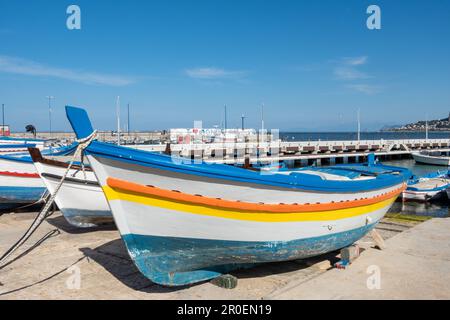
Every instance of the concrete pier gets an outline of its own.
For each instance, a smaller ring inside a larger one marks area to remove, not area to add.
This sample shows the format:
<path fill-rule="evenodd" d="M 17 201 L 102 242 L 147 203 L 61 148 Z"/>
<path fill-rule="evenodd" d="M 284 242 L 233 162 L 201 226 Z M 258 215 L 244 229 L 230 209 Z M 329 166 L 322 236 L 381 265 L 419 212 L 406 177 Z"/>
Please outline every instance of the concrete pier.
<path fill-rule="evenodd" d="M 434 219 L 419 225 L 384 220 L 379 226 L 378 230 L 386 240 L 387 250 L 381 251 L 371 248 L 374 244 L 369 236 L 358 242 L 359 246 L 366 249 L 356 261 L 346 270 L 328 269 L 339 260 L 339 251 L 312 259 L 266 264 L 251 269 L 232 272 L 239 280 L 236 288 L 231 290 L 220 288 L 208 282 L 181 288 L 167 288 L 156 285 L 141 275 L 129 258 L 118 233 L 113 226 L 91 230 L 82 230 L 69 226 L 60 214 L 55 214 L 44 223 L 22 249 L 17 252 L 16 257 L 26 250 L 31 250 L 28 254 L 0 270 L 0 299 L 227 299 L 295 299 L 324 298 L 343 299 L 378 298 L 384 299 L 397 298 L 450 298 L 450 232 L 450 219 Z M 20 237 L 30 224 L 35 214 L 31 213 L 0 215 L 0 253 L 2 253 Z M 370 266 L 379 266 L 381 274 L 381 289 L 367 289 L 367 281 L 371 274 L 366 273 Z M 46 235 L 50 236 L 35 248 L 31 246 Z M 48 233 L 57 228 L 59 233 Z"/>

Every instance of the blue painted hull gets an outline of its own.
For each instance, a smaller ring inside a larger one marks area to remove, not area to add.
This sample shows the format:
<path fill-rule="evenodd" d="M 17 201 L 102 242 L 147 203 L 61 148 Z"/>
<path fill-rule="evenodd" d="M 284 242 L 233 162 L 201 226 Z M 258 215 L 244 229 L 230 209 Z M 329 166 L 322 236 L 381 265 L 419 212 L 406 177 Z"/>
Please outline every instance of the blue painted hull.
<path fill-rule="evenodd" d="M 7 210 L 16 208 L 24 205 L 33 203 L 40 199 L 46 190 L 46 188 L 40 187 L 18 187 L 0 186 L 0 210 Z"/>
<path fill-rule="evenodd" d="M 312 238 L 295 240 L 283 242 L 252 242 L 230 241 L 148 236 L 136 235 L 129 234 L 122 237 L 133 260 L 143 274 L 155 283 L 172 286 L 179 285 L 185 285 L 214 278 L 232 270 L 252 266 L 258 263 L 285 261 L 308 258 L 343 248 L 352 244 L 374 228 L 376 224 L 372 224 L 364 227 L 336 234 Z"/>

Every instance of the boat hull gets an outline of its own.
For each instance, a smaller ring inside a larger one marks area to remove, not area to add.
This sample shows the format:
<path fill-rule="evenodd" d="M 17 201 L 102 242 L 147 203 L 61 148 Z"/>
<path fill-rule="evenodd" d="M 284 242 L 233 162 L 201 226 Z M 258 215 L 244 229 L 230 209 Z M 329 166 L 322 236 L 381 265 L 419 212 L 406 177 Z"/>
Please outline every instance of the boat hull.
<path fill-rule="evenodd" d="M 9 210 L 33 203 L 39 200 L 46 191 L 45 187 L 39 176 L 36 172 L 32 163 L 28 163 L 16 162 L 4 159 L 0 159 L 0 210 Z"/>
<path fill-rule="evenodd" d="M 117 225 L 130 255 L 141 272 L 155 283 L 171 286 L 193 283 L 213 278 L 228 270 L 257 263 L 292 260 L 305 258 L 336 250 L 351 244 L 369 232 L 385 214 L 404 188 L 403 183 L 389 188 L 354 194 L 320 194 L 315 192 L 297 191 L 250 187 L 244 184 L 219 182 L 210 179 L 206 181 L 193 177 L 189 180 L 175 173 L 167 173 L 139 166 L 94 156 L 87 156 L 102 186 Z M 273 198 L 285 203 L 301 202 L 314 203 L 319 199 L 332 201 L 342 199 L 345 204 L 356 198 L 380 197 L 380 201 L 341 209 L 333 209 L 333 205 L 322 211 L 282 213 L 250 213 L 246 210 L 220 208 L 203 204 L 188 203 L 118 188 L 110 183 L 111 178 L 134 182 L 124 183 L 145 190 L 150 185 L 184 194 L 201 194 L 203 199 L 217 198 L 254 203 L 271 203 Z"/>
<path fill-rule="evenodd" d="M 418 191 L 406 190 L 402 193 L 402 197 L 404 201 L 415 201 L 424 202 L 437 200 L 441 198 L 445 195 L 445 190 L 431 191 Z"/>
<path fill-rule="evenodd" d="M 445 166 L 450 166 L 450 157 L 441 157 L 426 155 L 415 153 L 412 154 L 412 155 L 415 161 L 418 163 L 430 165 Z"/>
<path fill-rule="evenodd" d="M 72 225 L 82 228 L 95 227 L 104 224 L 113 223 L 113 218 L 107 202 L 102 190 L 93 172 L 91 171 L 83 171 L 76 169 L 71 169 L 56 196 L 55 201 L 66 220 Z M 50 165 L 45 163 L 35 162 L 35 166 L 49 192 L 53 195 L 60 181 L 67 168 Z"/>
<path fill-rule="evenodd" d="M 136 265 L 143 274 L 154 282 L 163 285 L 185 285 L 208 280 L 234 269 L 251 267 L 258 263 L 263 263 L 285 261 L 308 258 L 349 246 L 373 229 L 375 224 L 365 226 L 347 231 L 322 236 L 285 241 L 235 241 L 168 237 L 128 234 L 122 237 Z"/>

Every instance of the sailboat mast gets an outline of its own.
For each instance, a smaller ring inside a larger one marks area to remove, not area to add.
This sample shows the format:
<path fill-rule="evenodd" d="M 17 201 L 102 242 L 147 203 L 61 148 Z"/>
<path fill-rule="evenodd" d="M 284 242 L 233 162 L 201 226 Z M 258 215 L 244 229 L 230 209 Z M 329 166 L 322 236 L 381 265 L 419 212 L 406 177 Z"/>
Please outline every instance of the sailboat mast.
<path fill-rule="evenodd" d="M 116 106 L 117 120 L 117 145 L 120 145 L 120 96 L 117 96 Z"/>
<path fill-rule="evenodd" d="M 262 104 L 261 109 L 261 130 L 264 131 L 264 104 Z"/>
<path fill-rule="evenodd" d="M 224 105 L 224 128 L 226 132 L 227 129 L 227 105 Z"/>
<path fill-rule="evenodd" d="M 360 113 L 360 108 L 358 108 L 357 115 L 357 139 L 359 143 L 360 141 L 360 132 L 361 128 Z"/>

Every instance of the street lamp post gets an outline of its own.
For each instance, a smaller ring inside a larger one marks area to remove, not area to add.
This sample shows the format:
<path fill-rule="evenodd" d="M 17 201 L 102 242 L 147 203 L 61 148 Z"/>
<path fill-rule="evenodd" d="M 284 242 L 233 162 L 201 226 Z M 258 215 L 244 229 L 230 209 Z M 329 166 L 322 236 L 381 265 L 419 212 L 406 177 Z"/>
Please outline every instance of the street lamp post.
<path fill-rule="evenodd" d="M 51 140 L 52 137 L 52 129 L 51 112 L 52 114 L 51 105 L 51 100 L 54 99 L 54 96 L 47 96 L 46 98 L 48 99 L 48 103 L 49 117 L 49 134 Z"/>
<path fill-rule="evenodd" d="M 5 136 L 5 117 L 4 108 L 4 104 L 2 104 L 2 135 Z"/>

